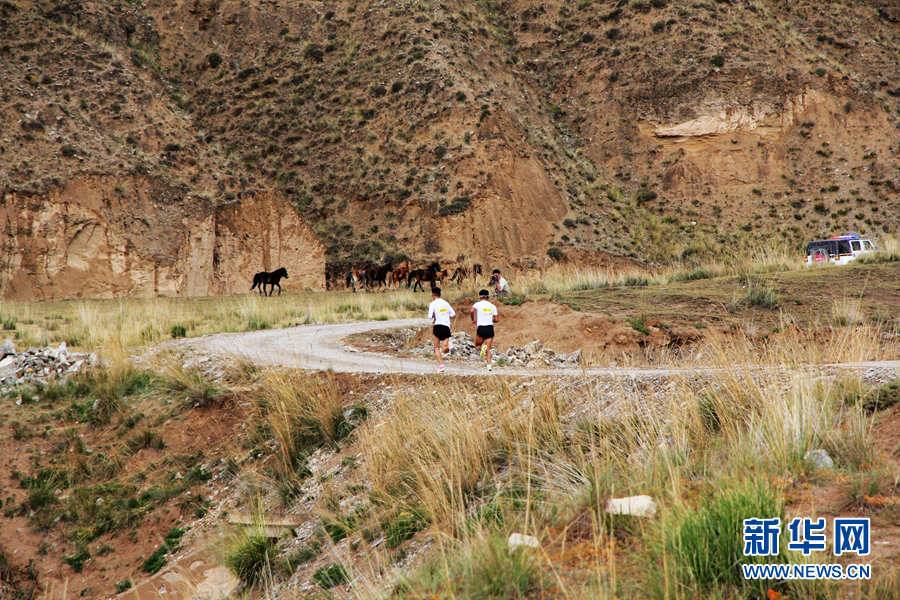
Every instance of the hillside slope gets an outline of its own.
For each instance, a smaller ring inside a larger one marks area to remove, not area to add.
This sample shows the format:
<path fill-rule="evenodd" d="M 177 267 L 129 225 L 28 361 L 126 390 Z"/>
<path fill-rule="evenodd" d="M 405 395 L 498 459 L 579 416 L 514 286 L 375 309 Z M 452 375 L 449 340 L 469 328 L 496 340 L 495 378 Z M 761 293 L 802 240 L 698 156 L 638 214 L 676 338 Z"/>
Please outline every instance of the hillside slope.
<path fill-rule="evenodd" d="M 799 248 L 809 238 L 851 229 L 875 237 L 896 231 L 899 220 L 892 200 L 900 190 L 896 128 L 900 93 L 900 9 L 892 2 L 671 1 L 565 2 L 508 1 L 288 2 L 277 0 L 150 0 L 137 5 L 124 0 L 4 2 L 4 29 L 13 33 L 0 58 L 14 76 L 4 85 L 4 122 L 14 134 L 0 156 L 12 166 L 0 173 L 0 184 L 15 189 L 43 189 L 82 170 L 146 170 L 180 182 L 214 202 L 233 200 L 250 190 L 271 188 L 283 194 L 315 229 L 332 263 L 382 259 L 386 253 L 455 261 L 462 255 L 494 265 L 543 256 L 552 245 L 565 251 L 604 250 L 655 261 L 677 260 L 770 238 Z M 63 106 L 74 116 L 60 119 L 79 139 L 47 134 Z M 37 125 L 34 105 L 22 93 L 53 96 Z"/>
<path fill-rule="evenodd" d="M 225 294 L 248 290 L 254 273 L 286 266 L 295 277 L 285 282 L 287 289 L 324 289 L 324 248 L 283 194 L 265 185 L 242 186 L 239 193 L 224 198 L 220 191 L 231 183 L 216 170 L 221 154 L 204 140 L 192 116 L 180 107 L 178 93 L 169 81 L 148 64 L 157 37 L 139 10 L 127 3 L 77 2 L 1 2 L 0 7 L 0 65 L 3 75 L 0 85 L 0 125 L 4 132 L 0 146 L 0 240 L 4 252 L 0 273 L 0 298 L 16 300 L 92 297 Z"/>

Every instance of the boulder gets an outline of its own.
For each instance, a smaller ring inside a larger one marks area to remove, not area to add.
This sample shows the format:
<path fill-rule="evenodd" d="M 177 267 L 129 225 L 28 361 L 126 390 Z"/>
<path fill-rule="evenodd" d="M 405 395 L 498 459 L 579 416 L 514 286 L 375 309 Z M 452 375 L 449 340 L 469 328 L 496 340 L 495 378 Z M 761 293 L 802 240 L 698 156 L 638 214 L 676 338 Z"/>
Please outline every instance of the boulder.
<path fill-rule="evenodd" d="M 574 363 L 580 364 L 583 360 L 582 355 L 582 349 L 578 349 L 568 355 L 566 360 L 569 362 Z"/>
<path fill-rule="evenodd" d="M 813 470 L 831 469 L 835 466 L 833 460 L 824 449 L 817 449 L 808 452 L 804 455 L 804 459 L 808 461 Z"/>
<path fill-rule="evenodd" d="M 15 375 L 16 371 L 16 360 L 15 356 L 10 355 L 0 360 L 0 379 Z"/>
<path fill-rule="evenodd" d="M 525 547 L 534 549 L 539 548 L 540 544 L 538 539 L 536 537 L 525 534 L 517 533 L 511 533 L 508 539 L 508 546 L 510 550 L 513 550 L 520 547 Z"/>
<path fill-rule="evenodd" d="M 0 346 L 0 358 L 10 355 L 14 356 L 17 354 L 13 343 L 10 339 L 6 338 Z"/>
<path fill-rule="evenodd" d="M 543 347 L 543 343 L 538 340 L 535 340 L 525 345 L 524 349 L 524 353 L 529 357 L 533 357 L 537 355 Z"/>
<path fill-rule="evenodd" d="M 628 515 L 640 517 L 653 517 L 656 513 L 656 505 L 650 496 L 643 495 L 635 496 L 609 500 L 606 507 L 606 512 L 610 514 Z"/>

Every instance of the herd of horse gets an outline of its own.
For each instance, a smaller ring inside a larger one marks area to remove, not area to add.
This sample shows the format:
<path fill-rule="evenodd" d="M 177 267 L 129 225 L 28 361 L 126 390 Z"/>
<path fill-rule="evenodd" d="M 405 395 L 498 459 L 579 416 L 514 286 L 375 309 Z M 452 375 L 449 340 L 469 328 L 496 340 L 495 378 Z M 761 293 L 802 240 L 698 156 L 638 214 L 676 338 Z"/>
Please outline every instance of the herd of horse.
<path fill-rule="evenodd" d="M 399 288 L 405 282 L 407 288 L 412 287 L 413 291 L 419 290 L 425 291 L 424 283 L 430 283 L 429 288 L 440 285 L 445 281 L 455 281 L 458 287 L 462 287 L 463 281 L 483 274 L 482 265 L 476 264 L 471 267 L 463 266 L 456 268 L 452 275 L 447 279 L 448 270 L 442 268 L 438 262 L 434 262 L 423 268 L 411 269 L 408 260 L 395 267 L 390 262 L 379 266 L 369 264 L 361 269 L 352 268 L 346 277 L 346 286 L 356 292 L 358 287 L 370 291 L 381 287 L 383 291 Z"/>
<path fill-rule="evenodd" d="M 356 292 L 358 287 L 369 291 L 380 288 L 384 291 L 399 288 L 404 282 L 409 289 L 425 291 L 425 283 L 429 283 L 429 288 L 441 285 L 445 281 L 455 281 L 459 289 L 470 278 L 474 279 L 483 274 L 482 264 L 457 267 L 451 276 L 447 278 L 448 271 L 442 268 L 438 262 L 434 262 L 423 268 L 411 269 L 408 260 L 395 267 L 390 262 L 377 266 L 370 264 L 361 269 L 352 268 L 346 277 L 346 286 Z M 280 280 L 289 278 L 285 268 L 280 268 L 273 272 L 259 272 L 254 275 L 251 291 L 258 289 L 260 294 L 271 296 L 277 285 L 280 295 L 282 291 Z M 268 293 L 265 288 L 270 285 Z"/>

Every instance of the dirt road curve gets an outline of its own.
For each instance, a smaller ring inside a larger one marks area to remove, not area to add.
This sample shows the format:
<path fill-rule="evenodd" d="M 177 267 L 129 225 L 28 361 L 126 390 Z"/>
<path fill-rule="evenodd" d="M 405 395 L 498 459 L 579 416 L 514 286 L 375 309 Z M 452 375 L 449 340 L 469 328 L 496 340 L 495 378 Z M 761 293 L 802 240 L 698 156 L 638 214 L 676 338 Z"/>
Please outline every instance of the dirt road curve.
<path fill-rule="evenodd" d="M 240 357 L 260 365 L 277 365 L 318 370 L 332 369 L 337 372 L 389 373 L 433 373 L 436 365 L 434 360 L 386 355 L 361 351 L 346 345 L 342 340 L 351 335 L 372 331 L 425 326 L 429 323 L 424 319 L 396 320 L 312 325 L 244 333 L 211 335 L 179 341 L 178 346 L 188 347 L 199 353 Z M 557 375 L 583 375 L 667 376 L 677 373 L 703 372 L 704 368 L 666 369 L 601 368 L 555 368 L 545 371 Z M 900 360 L 828 365 L 829 367 L 853 370 L 876 370 L 900 375 Z M 478 361 L 454 361 L 446 361 L 448 374 L 473 374 L 484 373 L 484 365 Z M 535 375 L 535 369 L 502 367 L 494 369 L 494 373 L 512 375 Z"/>

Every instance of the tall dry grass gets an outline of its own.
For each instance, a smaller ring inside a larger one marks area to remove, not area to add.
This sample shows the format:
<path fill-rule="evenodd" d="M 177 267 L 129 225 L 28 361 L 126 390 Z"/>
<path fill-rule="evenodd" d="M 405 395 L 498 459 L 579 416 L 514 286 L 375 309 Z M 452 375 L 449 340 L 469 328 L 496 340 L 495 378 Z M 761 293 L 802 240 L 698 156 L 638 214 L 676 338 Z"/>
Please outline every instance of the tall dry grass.
<path fill-rule="evenodd" d="M 495 378 L 476 386 L 428 380 L 408 392 L 401 392 L 384 416 L 362 428 L 360 440 L 375 506 L 419 505 L 428 516 L 435 547 L 429 561 L 400 585 L 404 596 L 428 598 L 522 597 L 555 588 L 558 596 L 692 598 L 699 592 L 716 597 L 745 596 L 757 588 L 743 584 L 739 569 L 740 519 L 782 514 L 786 494 L 799 482 L 822 476 L 806 458 L 810 450 L 825 449 L 835 461 L 837 473 L 852 474 L 887 468 L 872 446 L 872 417 L 857 402 L 867 388 L 858 375 L 830 376 L 801 364 L 797 356 L 806 350 L 786 343 L 778 350 L 710 343 L 706 350 L 712 372 L 675 374 L 666 386 L 638 385 L 628 379 L 577 388 L 539 381 L 530 386 Z M 523 564 L 499 541 L 513 531 L 534 534 L 548 547 L 558 548 L 560 531 L 580 529 L 595 558 L 593 584 L 559 575 L 558 557 L 539 549 Z M 609 497 L 649 493 L 659 505 L 660 517 L 651 521 L 611 517 L 603 512 Z M 517 575 L 501 587 L 479 564 Z M 609 548 L 610 539 L 627 540 L 628 553 Z M 820 597 L 840 598 L 840 588 Z M 787 552 L 785 561 L 805 560 Z M 846 347 L 843 357 L 856 351 Z"/>
<path fill-rule="evenodd" d="M 0 303 L 0 321 L 4 321 L 11 327 L 4 333 L 20 347 L 55 345 L 65 341 L 71 349 L 82 349 L 101 352 L 104 356 L 130 353 L 134 348 L 155 343 L 185 334 L 190 337 L 213 333 L 257 330 L 307 324 L 419 317 L 423 316 L 430 301 L 430 295 L 403 290 L 384 293 L 301 293 L 267 297 L 250 294 L 228 297 L 204 298 L 164 298 L 66 301 L 33 303 Z"/>
<path fill-rule="evenodd" d="M 352 431 L 353 423 L 357 416 L 351 407 L 344 407 L 342 396 L 334 374 L 330 372 L 320 375 L 295 370 L 271 369 L 263 372 L 256 382 L 260 391 L 257 400 L 255 421 L 260 429 L 257 435 L 274 437 L 277 463 L 276 477 L 282 480 L 307 477 L 308 472 L 305 466 L 306 458 L 319 447 L 333 445 L 345 438 Z"/>

